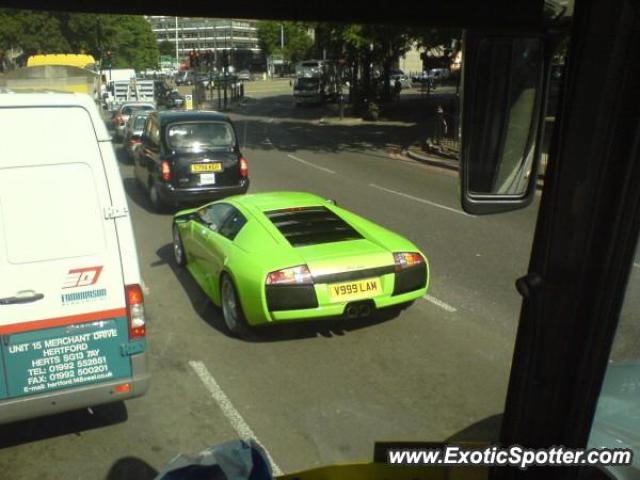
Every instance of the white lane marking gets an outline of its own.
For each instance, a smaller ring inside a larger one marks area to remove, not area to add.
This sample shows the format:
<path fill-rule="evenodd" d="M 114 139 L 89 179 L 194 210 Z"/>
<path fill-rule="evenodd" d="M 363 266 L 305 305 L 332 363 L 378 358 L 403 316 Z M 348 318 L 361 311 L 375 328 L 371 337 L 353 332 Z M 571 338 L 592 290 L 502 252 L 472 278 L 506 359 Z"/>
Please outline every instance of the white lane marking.
<path fill-rule="evenodd" d="M 141 283 L 141 288 L 145 297 L 150 295 L 150 289 L 146 284 L 142 278 Z"/>
<path fill-rule="evenodd" d="M 204 364 L 200 361 L 188 361 L 189 364 L 216 402 L 238 435 L 243 439 L 252 439 L 261 445 L 270 463 L 274 475 L 279 476 L 284 473 L 275 462 L 266 448 L 258 439 L 253 431 L 243 418 L 239 412 L 233 405 L 230 400 L 210 373 Z"/>
<path fill-rule="evenodd" d="M 453 313 L 457 311 L 458 310 L 454 307 L 428 294 L 427 294 L 422 297 L 422 298 L 427 301 L 443 309 L 448 312 Z"/>
<path fill-rule="evenodd" d="M 267 123 L 273 123 L 275 119 L 275 117 L 274 119 L 273 117 L 269 119 Z"/>
<path fill-rule="evenodd" d="M 372 187 L 386 192 L 391 193 L 422 203 L 426 204 L 449 211 L 469 217 L 473 217 L 473 215 L 470 215 L 465 212 L 443 205 L 424 199 L 400 192 L 393 190 L 374 184 L 368 184 Z"/>
<path fill-rule="evenodd" d="M 287 156 L 292 159 L 299 162 L 309 166 L 328 173 L 335 174 L 336 172 L 327 168 L 322 167 L 292 155 L 288 154 Z"/>

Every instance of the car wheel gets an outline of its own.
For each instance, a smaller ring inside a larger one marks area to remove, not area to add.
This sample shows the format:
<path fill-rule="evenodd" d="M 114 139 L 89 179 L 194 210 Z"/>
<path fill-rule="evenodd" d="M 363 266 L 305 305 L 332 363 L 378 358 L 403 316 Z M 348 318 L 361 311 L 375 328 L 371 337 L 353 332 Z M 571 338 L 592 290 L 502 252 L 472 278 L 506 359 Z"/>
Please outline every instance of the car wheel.
<path fill-rule="evenodd" d="M 173 245 L 174 259 L 178 267 L 183 267 L 187 264 L 186 258 L 186 254 L 183 245 L 178 227 L 174 224 L 172 229 L 173 231 Z"/>
<path fill-rule="evenodd" d="M 245 319 L 237 292 L 232 280 L 228 274 L 223 274 L 221 281 L 221 302 L 224 321 L 227 328 L 233 335 L 241 338 L 246 336 L 248 332 L 248 327 Z"/>
<path fill-rule="evenodd" d="M 155 183 L 151 183 L 149 190 L 149 199 L 154 210 L 159 213 L 163 213 L 166 209 L 166 205 L 160 196 L 157 187 Z"/>

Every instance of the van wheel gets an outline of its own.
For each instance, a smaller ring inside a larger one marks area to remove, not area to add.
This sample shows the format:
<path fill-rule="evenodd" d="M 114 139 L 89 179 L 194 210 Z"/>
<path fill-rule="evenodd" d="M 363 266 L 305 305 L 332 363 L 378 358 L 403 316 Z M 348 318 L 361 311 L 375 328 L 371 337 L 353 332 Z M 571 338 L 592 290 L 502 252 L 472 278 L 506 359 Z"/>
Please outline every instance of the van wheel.
<path fill-rule="evenodd" d="M 241 338 L 246 337 L 249 331 L 242 309 L 237 291 L 229 275 L 225 273 L 222 277 L 221 282 L 221 302 L 224 321 L 227 328 L 234 336 Z"/>
<path fill-rule="evenodd" d="M 159 193 L 157 187 L 155 183 L 151 183 L 149 190 L 149 199 L 151 203 L 153 210 L 159 213 L 163 213 L 166 209 L 166 205 L 162 199 L 160 198 Z"/>
<path fill-rule="evenodd" d="M 173 245 L 174 259 L 176 263 L 179 267 L 184 267 L 187 262 L 186 257 L 186 253 L 184 249 L 180 234 L 178 227 L 174 224 L 172 228 L 173 232 Z"/>

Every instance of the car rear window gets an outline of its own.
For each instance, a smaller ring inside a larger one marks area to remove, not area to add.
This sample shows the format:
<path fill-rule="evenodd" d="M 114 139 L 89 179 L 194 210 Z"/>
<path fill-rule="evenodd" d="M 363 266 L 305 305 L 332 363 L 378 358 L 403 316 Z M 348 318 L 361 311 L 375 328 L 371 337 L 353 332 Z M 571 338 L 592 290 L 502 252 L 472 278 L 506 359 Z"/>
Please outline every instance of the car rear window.
<path fill-rule="evenodd" d="M 139 116 L 135 118 L 134 125 L 134 130 L 141 130 L 144 128 L 147 116 Z"/>
<path fill-rule="evenodd" d="M 221 122 L 190 122 L 171 125 L 167 131 L 167 142 L 170 148 L 181 150 L 196 150 L 206 148 L 232 148 L 235 144 L 235 136 L 233 130 L 229 124 Z"/>
<path fill-rule="evenodd" d="M 149 111 L 154 109 L 153 106 L 149 105 L 138 105 L 134 106 L 126 106 L 122 108 L 122 114 L 125 115 L 129 115 L 134 112 L 142 110 Z"/>
<path fill-rule="evenodd" d="M 333 212 L 324 207 L 319 206 L 268 211 L 264 213 L 289 242 L 294 247 L 359 239 L 364 238 L 354 228 Z"/>

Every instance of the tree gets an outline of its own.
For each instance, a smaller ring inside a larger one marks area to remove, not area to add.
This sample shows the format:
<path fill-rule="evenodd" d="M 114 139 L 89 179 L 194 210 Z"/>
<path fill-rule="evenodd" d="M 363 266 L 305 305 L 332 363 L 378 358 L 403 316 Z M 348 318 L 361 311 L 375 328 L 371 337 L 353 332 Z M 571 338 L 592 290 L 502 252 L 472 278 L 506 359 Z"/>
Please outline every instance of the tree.
<path fill-rule="evenodd" d="M 83 50 L 93 55 L 97 60 L 102 58 L 105 52 L 110 49 L 113 53 L 114 67 L 123 67 L 141 69 L 154 68 L 157 64 L 159 52 L 155 36 L 150 25 L 143 17 L 126 15 L 98 15 L 94 14 L 35 12 L 24 10 L 0 10 L 0 50 L 15 48 L 22 49 L 28 55 L 36 53 L 78 53 Z"/>
<path fill-rule="evenodd" d="M 356 90 L 351 92 L 353 98 L 371 100 L 374 96 L 372 89 L 372 65 L 382 69 L 382 98 L 386 100 L 391 97 L 390 72 L 394 63 L 411 48 L 413 44 L 427 48 L 443 45 L 450 46 L 452 39 L 459 39 L 461 31 L 457 29 L 441 29 L 392 25 L 356 24 L 345 24 L 321 22 L 314 24 L 316 42 L 315 49 L 316 56 L 326 51 L 328 58 L 345 60 L 351 69 L 352 79 L 351 85 L 356 85 Z M 456 52 L 450 51 L 451 57 Z"/>
<path fill-rule="evenodd" d="M 10 10 L 1 10 L 0 17 L 0 49 L 5 50 L 15 48 L 31 53 L 52 53 L 58 51 L 68 51 L 69 45 L 61 31 L 59 18 L 47 13 L 24 10 Z"/>
<path fill-rule="evenodd" d="M 280 53 L 280 22 L 270 21 L 259 21 L 257 25 L 257 35 L 262 52 L 267 58 L 277 53 Z"/>
<path fill-rule="evenodd" d="M 281 56 L 285 62 L 296 62 L 307 58 L 313 45 L 313 41 L 308 32 L 308 27 L 305 23 L 286 21 L 282 22 L 272 21 L 260 21 L 257 26 L 259 42 L 263 53 L 267 58 L 273 56 Z M 284 43 L 283 48 L 281 43 Z"/>
<path fill-rule="evenodd" d="M 166 40 L 161 41 L 158 45 L 159 52 L 161 56 L 175 56 L 175 45 Z"/>

